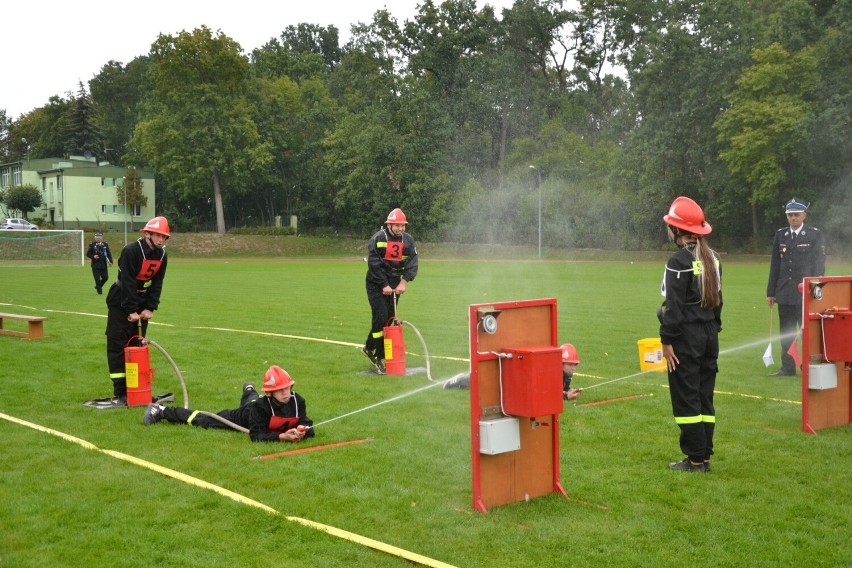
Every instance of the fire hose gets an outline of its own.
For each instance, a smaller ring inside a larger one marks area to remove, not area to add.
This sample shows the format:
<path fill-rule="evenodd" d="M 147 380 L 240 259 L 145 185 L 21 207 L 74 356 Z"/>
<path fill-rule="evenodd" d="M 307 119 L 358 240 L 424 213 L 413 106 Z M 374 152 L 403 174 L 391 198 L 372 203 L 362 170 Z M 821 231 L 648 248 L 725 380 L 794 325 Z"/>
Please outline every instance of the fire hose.
<path fill-rule="evenodd" d="M 145 337 L 142 330 L 142 319 L 137 320 L 138 328 L 138 336 L 142 342 L 154 346 L 166 359 L 170 364 L 178 377 L 180 382 L 184 401 L 183 406 L 185 409 L 189 409 L 188 393 L 185 381 L 178 367 L 173 359 L 164 348 L 154 341 Z M 214 413 L 203 411 L 197 411 L 197 413 L 210 417 L 232 428 L 241 432 L 248 433 L 249 430 Z"/>
<path fill-rule="evenodd" d="M 156 348 L 166 359 L 171 365 L 179 379 L 181 387 L 184 402 L 183 407 L 189 410 L 188 394 L 185 381 L 178 367 L 173 359 L 164 348 L 154 341 L 149 339 L 145 338 L 146 342 Z M 214 413 L 203 411 L 198 411 L 199 414 L 215 419 L 233 429 L 248 434 L 249 430 Z"/>

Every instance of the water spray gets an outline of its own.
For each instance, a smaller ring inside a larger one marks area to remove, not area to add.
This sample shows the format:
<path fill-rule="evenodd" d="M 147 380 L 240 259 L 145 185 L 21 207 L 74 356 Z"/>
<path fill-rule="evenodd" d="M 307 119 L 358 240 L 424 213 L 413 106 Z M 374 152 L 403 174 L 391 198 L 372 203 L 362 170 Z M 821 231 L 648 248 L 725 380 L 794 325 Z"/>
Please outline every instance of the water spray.
<path fill-rule="evenodd" d="M 419 393 L 443 384 L 443 382 L 433 382 L 433 383 L 393 397 L 351 412 L 314 424 L 313 428 L 347 417 L 399 400 Z"/>
<path fill-rule="evenodd" d="M 296 429 L 301 432 L 306 432 L 311 429 L 381 406 L 419 393 L 432 388 L 443 384 L 448 381 L 443 381 L 432 383 L 409 392 L 401 394 L 385 400 L 345 414 L 326 420 L 317 423 L 311 426 L 299 425 Z M 322 449 L 362 443 L 372 441 L 372 437 L 361 439 L 327 444 L 300 449 L 273 453 L 257 456 L 253 459 L 267 459 Z"/>
<path fill-rule="evenodd" d="M 589 386 L 578 389 L 581 391 L 585 391 L 594 388 L 632 378 L 644 375 L 648 373 L 655 372 L 654 370 L 646 370 L 621 377 L 614 379 L 609 380 Z"/>

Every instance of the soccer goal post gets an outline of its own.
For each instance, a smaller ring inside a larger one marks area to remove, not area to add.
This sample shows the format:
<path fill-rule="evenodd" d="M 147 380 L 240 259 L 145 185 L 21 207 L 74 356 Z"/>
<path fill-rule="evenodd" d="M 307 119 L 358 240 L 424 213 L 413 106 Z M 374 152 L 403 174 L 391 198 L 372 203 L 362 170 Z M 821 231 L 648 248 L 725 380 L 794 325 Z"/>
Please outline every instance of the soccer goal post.
<path fill-rule="evenodd" d="M 0 266 L 29 266 L 66 265 L 83 266 L 85 261 L 84 230 L 0 230 Z"/>

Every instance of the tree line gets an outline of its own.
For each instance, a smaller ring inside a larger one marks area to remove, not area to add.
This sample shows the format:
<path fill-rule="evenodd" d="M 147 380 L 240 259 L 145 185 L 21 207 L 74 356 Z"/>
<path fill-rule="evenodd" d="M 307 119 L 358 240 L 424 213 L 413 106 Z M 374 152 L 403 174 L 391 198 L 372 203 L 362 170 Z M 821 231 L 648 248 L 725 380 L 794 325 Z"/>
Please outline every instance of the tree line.
<path fill-rule="evenodd" d="M 87 84 L 14 120 L 0 109 L 0 161 L 89 153 L 114 164 L 157 171 L 157 213 L 167 215 L 177 230 L 228 230 L 235 227 L 272 225 L 277 216 L 298 215 L 300 231 L 367 236 L 393 208 L 402 206 L 420 240 L 534 245 L 540 234 L 544 246 L 623 249 L 660 248 L 666 240 L 661 218 L 674 196 L 687 195 L 701 203 L 714 228 L 714 246 L 732 250 L 766 252 L 773 231 L 784 223 L 783 204 L 793 196 L 811 202 L 811 222 L 827 231 L 832 249 L 852 243 L 849 223 L 852 108 L 852 0 L 581 0 L 568 6 L 561 0 L 519 0 L 497 15 L 489 5 L 477 10 L 475 0 L 423 1 L 412 20 L 399 21 L 382 9 L 369 22 L 352 25 L 351 38 L 341 45 L 338 29 L 306 23 L 285 27 L 280 36 L 248 53 L 224 32 L 204 27 L 156 38 L 149 51 L 126 64 L 110 60 Z"/>

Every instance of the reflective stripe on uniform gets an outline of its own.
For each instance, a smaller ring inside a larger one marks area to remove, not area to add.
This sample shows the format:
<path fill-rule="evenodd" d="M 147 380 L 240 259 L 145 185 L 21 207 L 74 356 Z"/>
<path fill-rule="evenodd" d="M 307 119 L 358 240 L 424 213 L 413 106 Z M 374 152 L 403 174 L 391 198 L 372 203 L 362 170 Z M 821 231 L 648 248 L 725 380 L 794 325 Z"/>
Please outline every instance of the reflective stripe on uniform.
<path fill-rule="evenodd" d="M 187 424 L 191 425 L 194 418 L 198 415 L 200 411 L 196 410 L 197 411 L 193 411 L 193 412 L 187 420 Z"/>
<path fill-rule="evenodd" d="M 705 422 L 706 423 L 715 423 L 715 416 L 711 415 L 695 415 L 697 416 L 679 417 L 675 416 L 675 422 L 678 424 L 693 424 Z"/>
<path fill-rule="evenodd" d="M 110 378 L 113 379 L 117 379 L 126 378 L 126 373 L 122 372 L 120 373 L 110 373 Z"/>
<path fill-rule="evenodd" d="M 377 331 L 379 332 L 374 332 L 371 334 L 374 339 L 378 339 L 383 337 L 383 331 Z"/>

